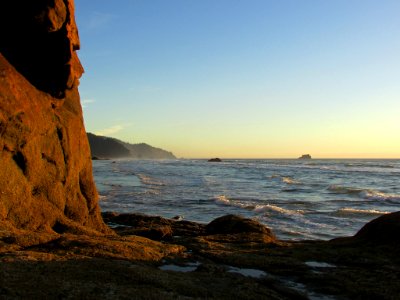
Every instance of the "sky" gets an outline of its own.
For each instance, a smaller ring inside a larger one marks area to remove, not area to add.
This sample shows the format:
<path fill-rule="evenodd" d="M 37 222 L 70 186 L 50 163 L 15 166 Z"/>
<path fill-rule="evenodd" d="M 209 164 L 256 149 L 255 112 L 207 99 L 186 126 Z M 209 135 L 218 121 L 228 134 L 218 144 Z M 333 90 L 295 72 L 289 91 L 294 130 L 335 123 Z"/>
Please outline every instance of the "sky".
<path fill-rule="evenodd" d="M 144 142 L 173 152 L 179 158 L 295 158 L 307 153 L 316 158 L 400 158 L 400 1 L 396 0 L 135 0 L 75 0 L 76 14 L 82 48 L 78 54 L 85 69 L 80 86 L 86 130 L 101 135 L 111 136 L 131 143 Z"/>

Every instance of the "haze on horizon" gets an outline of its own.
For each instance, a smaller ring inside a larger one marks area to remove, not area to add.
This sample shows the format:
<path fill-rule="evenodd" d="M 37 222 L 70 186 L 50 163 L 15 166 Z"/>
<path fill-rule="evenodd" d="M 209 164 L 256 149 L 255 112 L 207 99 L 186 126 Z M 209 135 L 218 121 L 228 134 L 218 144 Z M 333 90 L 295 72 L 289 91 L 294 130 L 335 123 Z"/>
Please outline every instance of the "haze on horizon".
<path fill-rule="evenodd" d="M 400 158 L 400 17 L 400 0 L 342 0 L 329 1 L 315 0 L 249 0 L 206 0 L 200 1 L 122 0 L 117 3 L 106 0 L 75 0 L 81 44 L 79 55 L 86 72 L 81 79 L 80 91 L 87 131 L 120 139 L 132 143 L 144 142 L 173 152 L 177 157 L 198 158 L 220 157 L 229 158 L 295 158 L 306 152 L 317 158 Z"/>

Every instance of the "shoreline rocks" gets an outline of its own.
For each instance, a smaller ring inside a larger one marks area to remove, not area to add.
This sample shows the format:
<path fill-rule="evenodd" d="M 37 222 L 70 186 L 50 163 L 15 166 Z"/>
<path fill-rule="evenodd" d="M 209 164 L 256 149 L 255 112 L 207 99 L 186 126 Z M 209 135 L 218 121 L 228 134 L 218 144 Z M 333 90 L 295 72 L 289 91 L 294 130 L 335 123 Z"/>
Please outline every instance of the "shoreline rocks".
<path fill-rule="evenodd" d="M 396 236 L 400 221 L 399 213 L 390 214 L 371 221 L 353 237 L 324 241 L 281 241 L 276 239 L 270 229 L 254 220 L 232 215 L 220 217 L 207 224 L 136 214 L 105 212 L 101 215 L 107 224 L 116 232 L 112 235 L 101 235 L 91 232 L 75 234 L 67 233 L 56 234 L 27 232 L 0 232 L 0 298 L 14 298 L 62 297 L 68 285 L 68 295 L 78 298 L 113 295 L 109 298 L 134 297 L 144 297 L 169 299 L 183 297 L 217 299 L 233 297 L 240 299 L 257 299 L 261 298 L 286 299 L 316 297 L 329 297 L 337 299 L 366 298 L 370 297 L 384 299 L 400 293 L 400 286 L 392 279 L 400 276 L 399 246 L 396 239 L 390 244 L 387 239 L 376 239 L 380 229 Z"/>

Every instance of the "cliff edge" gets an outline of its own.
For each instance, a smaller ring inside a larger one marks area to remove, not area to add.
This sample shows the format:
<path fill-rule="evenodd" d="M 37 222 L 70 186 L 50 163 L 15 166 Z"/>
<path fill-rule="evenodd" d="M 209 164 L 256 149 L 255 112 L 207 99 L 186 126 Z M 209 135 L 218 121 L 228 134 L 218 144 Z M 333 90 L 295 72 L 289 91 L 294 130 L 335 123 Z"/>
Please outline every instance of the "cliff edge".
<path fill-rule="evenodd" d="M 15 1 L 3 1 L 0 7 L 0 154 L 0 227 L 15 230 L 20 229 L 61 233 L 69 231 L 89 230 L 109 232 L 100 215 L 97 192 L 93 181 L 90 151 L 84 127 L 79 94 L 77 89 L 83 69 L 76 53 L 79 48 L 79 39 L 74 17 L 74 0 L 19 0 Z"/>

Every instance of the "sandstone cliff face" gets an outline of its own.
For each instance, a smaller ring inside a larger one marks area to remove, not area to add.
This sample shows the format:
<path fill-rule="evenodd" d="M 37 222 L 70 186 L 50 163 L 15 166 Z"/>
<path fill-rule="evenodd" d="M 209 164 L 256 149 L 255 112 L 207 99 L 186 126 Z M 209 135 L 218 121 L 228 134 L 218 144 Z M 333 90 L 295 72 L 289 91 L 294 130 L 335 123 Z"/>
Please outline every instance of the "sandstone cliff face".
<path fill-rule="evenodd" d="M 83 70 L 75 51 L 79 49 L 79 39 L 74 17 L 74 0 L 19 0 L 0 3 L 0 29 L 1 33 L 0 48 L 0 228 L 63 232 L 71 230 L 93 230 L 105 232 L 108 230 L 101 219 L 95 186 L 93 181 L 90 152 L 83 121 L 79 94 L 77 88 Z"/>

